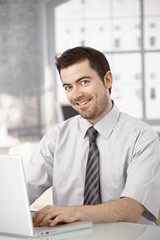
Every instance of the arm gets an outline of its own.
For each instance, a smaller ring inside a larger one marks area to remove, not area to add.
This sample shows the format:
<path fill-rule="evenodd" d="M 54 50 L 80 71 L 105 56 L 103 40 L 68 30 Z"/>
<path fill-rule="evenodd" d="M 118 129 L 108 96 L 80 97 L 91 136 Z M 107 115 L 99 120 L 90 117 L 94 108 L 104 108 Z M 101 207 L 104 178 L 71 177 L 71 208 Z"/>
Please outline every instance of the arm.
<path fill-rule="evenodd" d="M 134 222 L 138 221 L 144 210 L 144 208 L 140 203 L 135 200 L 130 198 L 125 197 L 120 199 L 108 202 L 98 205 L 93 205 L 66 207 L 51 206 L 47 206 L 44 208 L 40 210 L 33 216 L 33 220 L 34 226 L 43 226 L 47 224 L 49 221 L 49 226 L 54 226 L 59 223 L 62 222 L 68 223 L 73 222 L 80 220 L 86 220 L 91 221 L 95 223 L 112 222 L 117 222 L 121 221 L 128 222 Z"/>

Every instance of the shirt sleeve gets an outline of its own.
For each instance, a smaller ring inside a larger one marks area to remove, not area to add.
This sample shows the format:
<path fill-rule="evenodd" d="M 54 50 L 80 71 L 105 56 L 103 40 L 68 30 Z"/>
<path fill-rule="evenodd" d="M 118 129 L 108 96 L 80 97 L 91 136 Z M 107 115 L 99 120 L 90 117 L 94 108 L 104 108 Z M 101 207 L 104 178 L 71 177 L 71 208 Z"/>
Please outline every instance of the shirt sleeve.
<path fill-rule="evenodd" d="M 143 215 L 146 218 L 151 221 L 155 221 L 157 219 L 160 207 L 160 193 L 159 189 L 160 185 L 160 141 L 158 137 L 151 137 L 146 140 L 143 140 L 143 142 L 135 144 L 135 149 L 134 147 L 132 162 L 128 163 L 127 176 L 125 187 L 120 197 L 126 196 L 134 199 L 141 203 L 145 208 Z"/>
<path fill-rule="evenodd" d="M 53 143 L 51 147 L 50 140 L 50 139 L 47 134 L 46 133 L 40 142 L 37 148 L 26 165 L 24 171 L 25 169 L 25 174 L 28 190 L 29 200 L 31 205 L 45 190 L 47 190 L 52 184 L 53 165 L 54 153 L 54 145 Z"/>

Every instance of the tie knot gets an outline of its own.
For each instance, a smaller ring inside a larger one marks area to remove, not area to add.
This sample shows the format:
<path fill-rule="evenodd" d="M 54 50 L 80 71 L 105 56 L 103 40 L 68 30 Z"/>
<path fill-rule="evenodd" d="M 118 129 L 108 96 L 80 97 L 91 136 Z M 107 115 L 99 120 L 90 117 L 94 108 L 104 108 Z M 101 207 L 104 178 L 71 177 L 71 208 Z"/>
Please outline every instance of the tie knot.
<path fill-rule="evenodd" d="M 96 140 L 96 139 L 98 132 L 97 131 L 94 127 L 90 127 L 87 132 L 89 137 L 89 141 L 91 142 L 95 142 Z"/>

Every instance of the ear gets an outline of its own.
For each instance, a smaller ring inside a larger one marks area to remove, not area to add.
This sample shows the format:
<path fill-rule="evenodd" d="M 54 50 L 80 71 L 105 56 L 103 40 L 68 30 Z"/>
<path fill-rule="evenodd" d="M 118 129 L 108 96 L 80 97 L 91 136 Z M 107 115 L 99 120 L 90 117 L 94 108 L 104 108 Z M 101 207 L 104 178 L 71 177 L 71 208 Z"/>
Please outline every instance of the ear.
<path fill-rule="evenodd" d="M 108 90 L 109 89 L 112 87 L 112 75 L 111 71 L 107 71 L 104 77 L 104 84 Z"/>

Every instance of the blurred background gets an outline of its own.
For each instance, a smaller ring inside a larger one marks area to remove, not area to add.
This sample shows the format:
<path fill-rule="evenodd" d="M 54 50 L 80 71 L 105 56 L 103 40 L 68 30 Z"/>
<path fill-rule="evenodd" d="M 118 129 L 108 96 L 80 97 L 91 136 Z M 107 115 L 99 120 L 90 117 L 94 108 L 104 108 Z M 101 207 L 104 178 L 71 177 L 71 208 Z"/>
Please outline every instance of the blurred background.
<path fill-rule="evenodd" d="M 60 54 L 65 50 L 80 45 L 93 47 L 103 52 L 109 60 L 114 79 L 112 90 L 112 97 L 121 110 L 133 116 L 140 118 L 152 126 L 156 131 L 160 132 L 160 0 L 62 0 L 0 0 L 0 149 L 4 149 L 25 142 L 38 142 L 47 129 L 65 118 L 62 111 L 62 106 L 68 105 L 62 85 L 55 67 L 55 56 Z M 72 113 L 68 112 L 68 116 Z"/>

